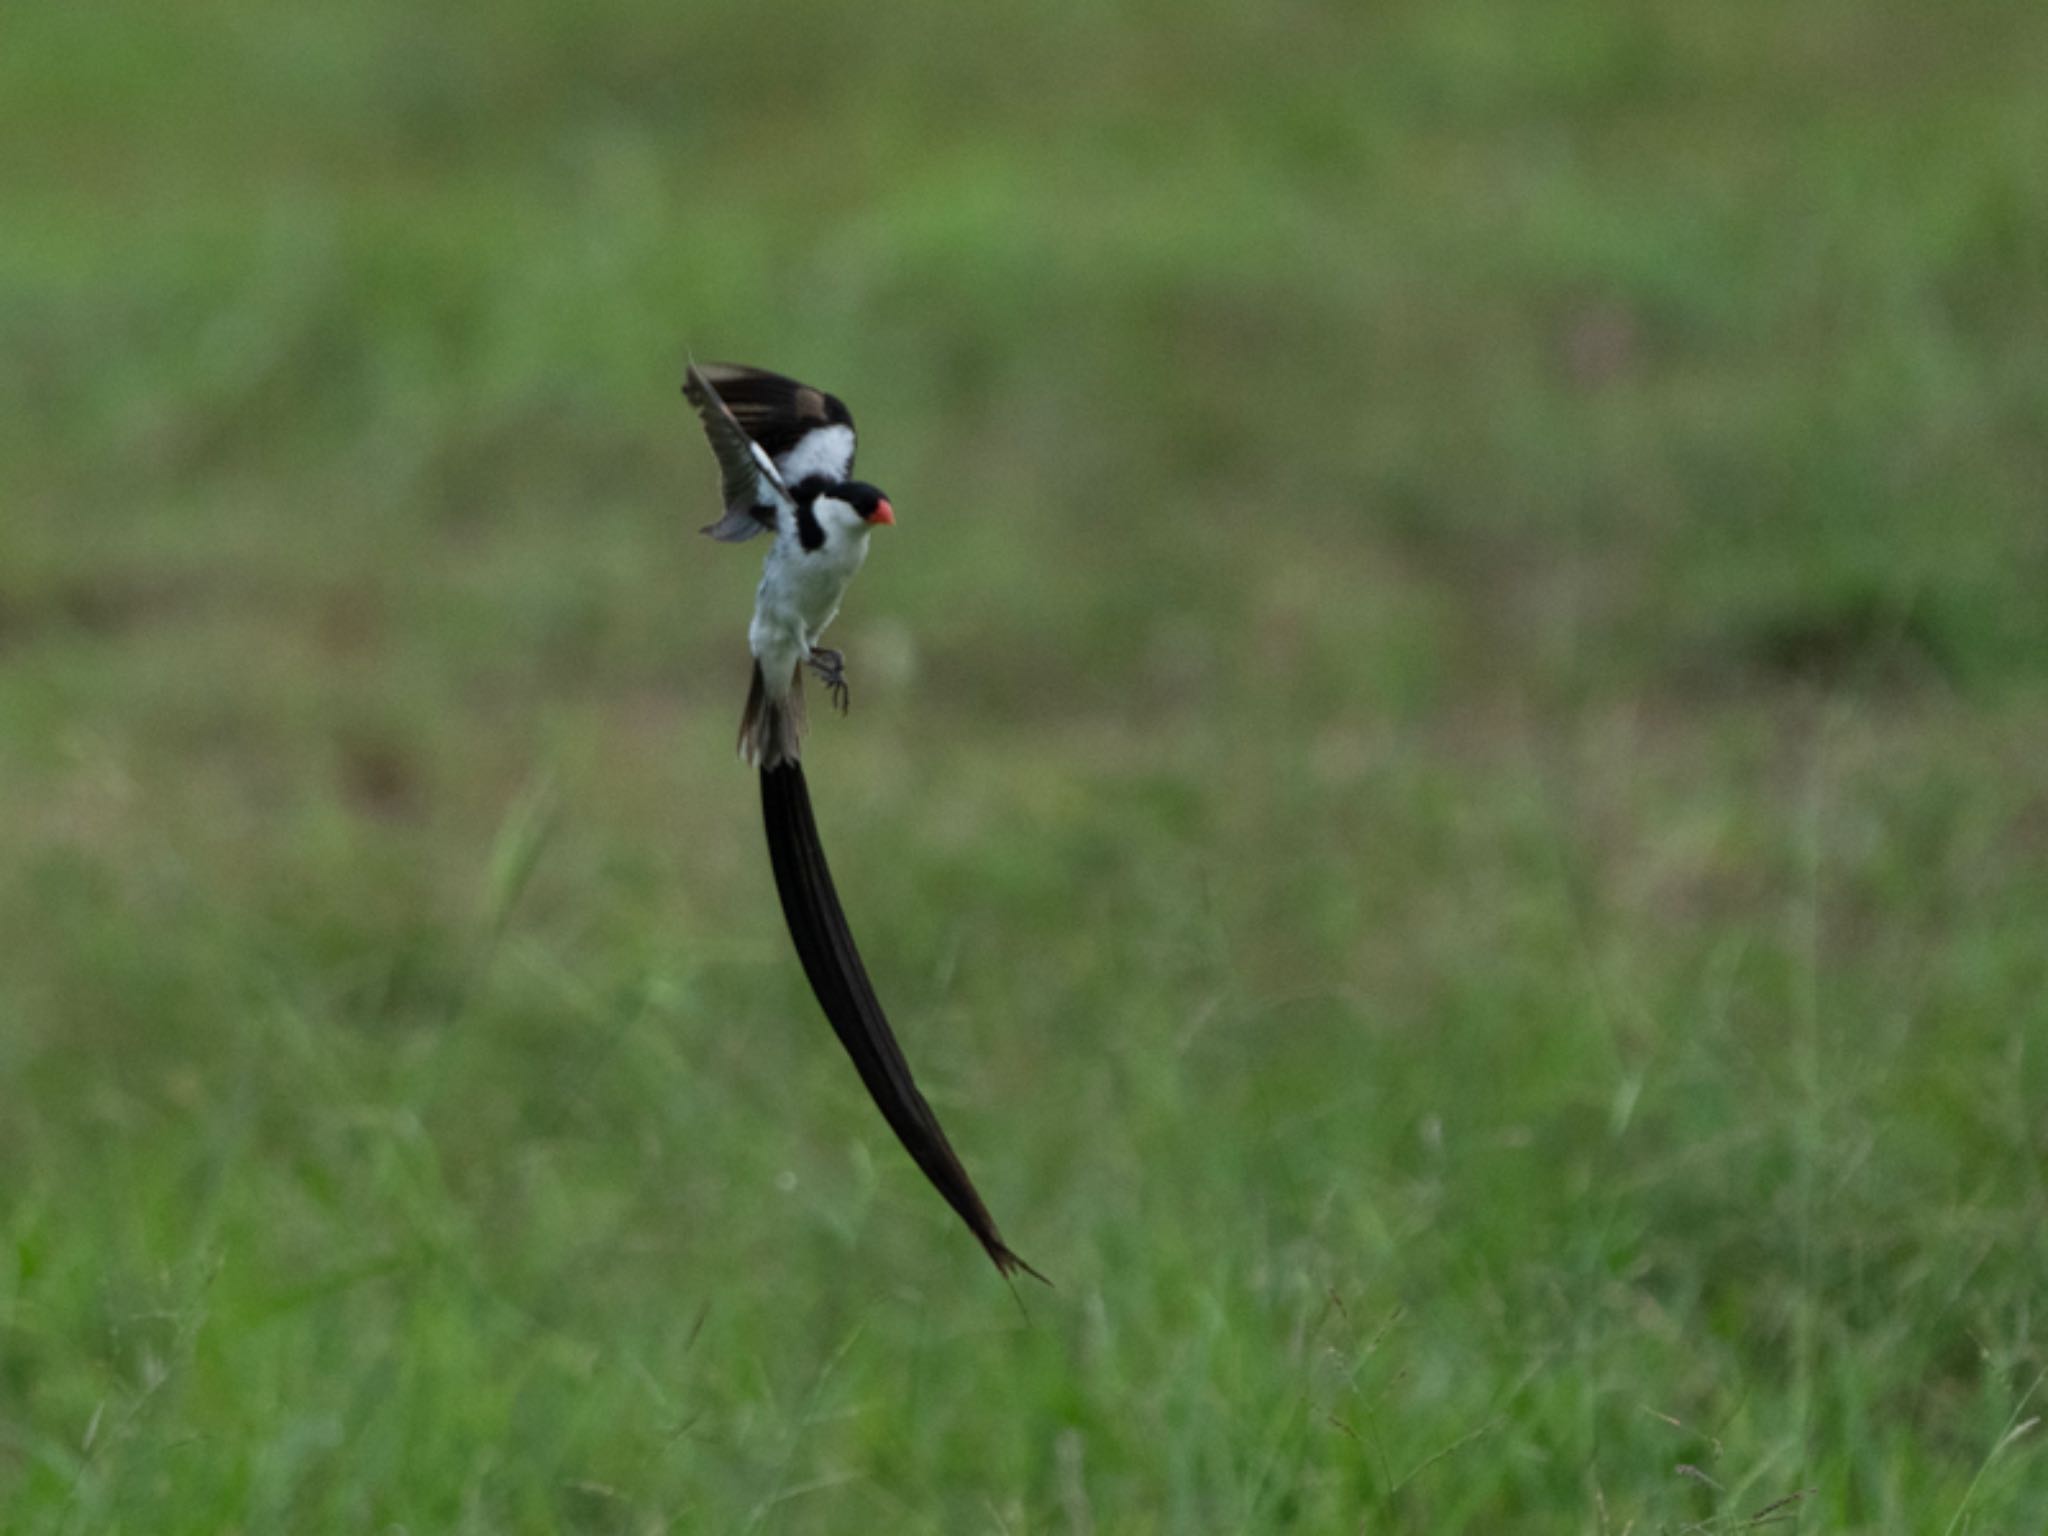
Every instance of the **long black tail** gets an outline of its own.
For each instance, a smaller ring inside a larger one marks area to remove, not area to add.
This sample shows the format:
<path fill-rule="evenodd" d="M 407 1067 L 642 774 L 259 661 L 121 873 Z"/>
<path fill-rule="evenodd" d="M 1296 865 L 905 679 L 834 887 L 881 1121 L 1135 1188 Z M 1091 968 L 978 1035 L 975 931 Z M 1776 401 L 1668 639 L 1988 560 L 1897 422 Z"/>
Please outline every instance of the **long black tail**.
<path fill-rule="evenodd" d="M 1044 1279 L 1004 1244 L 993 1220 L 914 1080 L 868 979 L 835 890 L 819 838 L 800 764 L 791 760 L 760 772 L 762 801 L 767 840 L 776 883 L 792 939 L 817 1000 L 883 1116 L 925 1176 L 965 1222 L 1003 1274 L 1024 1271 Z"/>

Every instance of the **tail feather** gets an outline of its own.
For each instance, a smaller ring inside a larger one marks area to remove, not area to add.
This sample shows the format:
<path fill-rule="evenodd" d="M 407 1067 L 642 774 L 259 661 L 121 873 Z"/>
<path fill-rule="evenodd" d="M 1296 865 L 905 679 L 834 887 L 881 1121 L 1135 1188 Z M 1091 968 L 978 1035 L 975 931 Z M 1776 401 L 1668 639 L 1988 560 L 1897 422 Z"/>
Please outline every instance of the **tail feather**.
<path fill-rule="evenodd" d="M 739 733 L 738 751 L 745 762 L 764 771 L 799 761 L 802 737 L 806 728 L 801 662 L 794 668 L 790 689 L 781 700 L 769 695 L 760 665 L 756 660 Z"/>
<path fill-rule="evenodd" d="M 1005 1245 L 993 1220 L 916 1083 L 871 986 L 838 899 L 821 846 L 801 767 L 793 756 L 777 765 L 764 764 L 761 779 L 763 813 L 772 866 L 791 936 L 818 1001 L 883 1116 L 925 1176 L 965 1222 L 1004 1275 L 1020 1270 L 1044 1281 L 1044 1277 Z"/>

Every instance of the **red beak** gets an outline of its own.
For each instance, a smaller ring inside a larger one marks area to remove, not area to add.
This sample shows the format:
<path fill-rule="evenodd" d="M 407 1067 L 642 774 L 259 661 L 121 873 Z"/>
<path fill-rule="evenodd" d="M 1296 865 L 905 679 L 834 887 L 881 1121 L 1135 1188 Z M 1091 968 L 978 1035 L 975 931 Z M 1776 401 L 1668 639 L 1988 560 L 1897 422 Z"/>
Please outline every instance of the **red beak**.
<path fill-rule="evenodd" d="M 869 520 L 872 524 L 881 525 L 894 525 L 895 521 L 892 506 L 886 498 L 878 499 L 877 508 Z"/>

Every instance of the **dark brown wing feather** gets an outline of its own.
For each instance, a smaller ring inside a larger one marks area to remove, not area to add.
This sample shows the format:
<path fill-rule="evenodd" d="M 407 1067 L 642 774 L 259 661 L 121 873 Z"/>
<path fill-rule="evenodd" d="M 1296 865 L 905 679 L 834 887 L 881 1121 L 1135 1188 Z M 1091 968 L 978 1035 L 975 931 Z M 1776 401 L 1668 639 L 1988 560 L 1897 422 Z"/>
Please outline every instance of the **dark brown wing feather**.
<path fill-rule="evenodd" d="M 702 530 L 720 541 L 737 542 L 776 528 L 778 508 L 789 505 L 790 497 L 776 470 L 762 460 L 752 441 L 702 370 L 693 363 L 687 366 L 683 392 L 700 417 L 721 470 L 724 517 Z"/>
<path fill-rule="evenodd" d="M 705 364 L 697 370 L 712 385 L 743 430 L 769 454 L 788 485 L 815 475 L 837 483 L 851 477 L 856 441 L 852 414 L 839 397 L 776 372 L 735 364 Z"/>
<path fill-rule="evenodd" d="M 760 773 L 763 811 L 772 866 L 791 936 L 818 1002 L 883 1116 L 923 1173 L 963 1220 L 1004 1275 L 1020 1270 L 1045 1279 L 1005 1245 L 993 1220 L 916 1083 L 866 975 L 827 867 L 800 765 L 793 761 Z"/>

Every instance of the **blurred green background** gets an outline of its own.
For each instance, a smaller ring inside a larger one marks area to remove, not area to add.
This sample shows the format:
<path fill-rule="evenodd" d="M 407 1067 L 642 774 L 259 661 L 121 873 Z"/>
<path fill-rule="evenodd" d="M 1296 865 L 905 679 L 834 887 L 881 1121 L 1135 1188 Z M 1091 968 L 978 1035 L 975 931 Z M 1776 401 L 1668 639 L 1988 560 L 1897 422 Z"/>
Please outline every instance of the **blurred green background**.
<path fill-rule="evenodd" d="M 2008 1531 L 2048 1527 L 2038 1388 L 2048 1363 L 2048 9 L 2027 0 L 1907 8 L 1818 0 L 960 5 L 26 3 L 0 16 L 0 1518 L 8 1532 L 904 1532 Z M 842 889 L 905 1046 L 1013 1244 L 1058 1282 L 1013 1300 L 887 1135 L 811 1003 L 779 925 L 747 773 L 731 756 L 757 552 L 710 545 L 714 467 L 676 391 L 684 351 L 776 366 L 844 394 L 898 512 L 840 620 L 855 711 L 815 722 L 811 782 Z"/>

